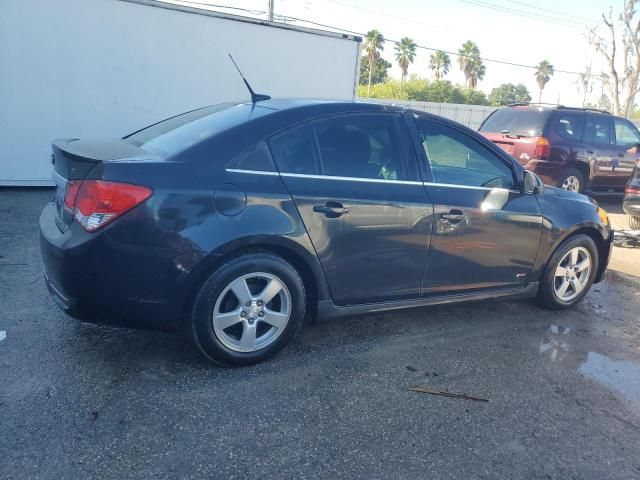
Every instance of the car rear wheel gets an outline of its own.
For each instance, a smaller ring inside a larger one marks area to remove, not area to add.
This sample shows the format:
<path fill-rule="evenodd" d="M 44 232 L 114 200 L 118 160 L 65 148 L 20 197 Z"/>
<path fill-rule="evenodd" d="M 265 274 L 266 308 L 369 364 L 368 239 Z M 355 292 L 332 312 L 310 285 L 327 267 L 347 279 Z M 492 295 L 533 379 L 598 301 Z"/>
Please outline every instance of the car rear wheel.
<path fill-rule="evenodd" d="M 579 193 L 583 193 L 585 188 L 585 182 L 584 178 L 582 174 L 579 170 L 572 168 L 568 168 L 564 170 L 562 175 L 558 182 L 557 186 L 565 190 Z"/>
<path fill-rule="evenodd" d="M 635 230 L 640 230 L 640 217 L 634 216 L 629 216 L 628 220 L 630 229 Z"/>
<path fill-rule="evenodd" d="M 304 284 L 296 270 L 282 258 L 269 253 L 252 253 L 231 260 L 215 271 L 205 282 L 195 300 L 191 322 L 192 338 L 199 349 L 211 360 L 228 365 L 247 365 L 256 363 L 275 355 L 294 337 L 302 323 L 306 310 Z"/>
<path fill-rule="evenodd" d="M 539 286 L 538 299 L 543 306 L 555 310 L 567 308 L 576 304 L 586 295 L 592 284 L 597 272 L 599 261 L 597 248 L 592 238 L 586 235 L 578 235 L 568 239 L 559 246 L 549 260 L 546 267 Z"/>

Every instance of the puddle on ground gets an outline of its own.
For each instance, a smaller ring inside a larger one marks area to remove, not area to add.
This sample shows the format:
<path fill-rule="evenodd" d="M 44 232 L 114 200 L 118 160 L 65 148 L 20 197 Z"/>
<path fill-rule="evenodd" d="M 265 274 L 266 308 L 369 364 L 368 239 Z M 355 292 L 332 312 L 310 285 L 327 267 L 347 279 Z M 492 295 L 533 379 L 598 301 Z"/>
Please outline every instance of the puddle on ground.
<path fill-rule="evenodd" d="M 640 365 L 632 362 L 619 360 L 613 360 L 606 356 L 595 352 L 588 352 L 587 359 L 578 369 L 578 373 L 595 380 L 600 383 L 620 393 L 623 397 L 640 407 Z"/>
<path fill-rule="evenodd" d="M 578 373 L 612 390 L 637 407 L 640 407 L 640 364 L 622 360 L 614 360 L 605 355 L 595 352 L 573 351 L 571 344 L 572 329 L 568 327 L 562 327 L 552 324 L 543 335 L 539 345 L 539 353 L 552 362 L 560 363 L 566 360 L 565 365 L 576 365 L 573 361 L 578 360 L 577 374 Z"/>
<path fill-rule="evenodd" d="M 572 329 L 568 327 L 560 327 L 556 325 L 551 325 L 541 340 L 539 347 L 539 353 L 547 357 L 554 362 L 561 362 L 568 354 L 572 350 L 568 341 L 568 337 Z"/>

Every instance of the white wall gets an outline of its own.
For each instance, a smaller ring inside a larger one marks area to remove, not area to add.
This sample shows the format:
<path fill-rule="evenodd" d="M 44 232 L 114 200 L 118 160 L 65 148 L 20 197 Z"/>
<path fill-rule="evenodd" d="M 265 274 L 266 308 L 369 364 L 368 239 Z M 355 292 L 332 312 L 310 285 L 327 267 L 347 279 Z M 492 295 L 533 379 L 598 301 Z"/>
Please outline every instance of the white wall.
<path fill-rule="evenodd" d="M 232 20 L 117 0 L 0 0 L 0 185 L 48 185 L 50 178 L 50 140 L 63 137 L 118 137 L 171 115 L 222 101 L 248 99 L 247 91 L 226 55 L 231 52 L 255 90 L 276 97 L 300 97 L 353 99 L 357 77 L 358 45 L 357 41 Z"/>

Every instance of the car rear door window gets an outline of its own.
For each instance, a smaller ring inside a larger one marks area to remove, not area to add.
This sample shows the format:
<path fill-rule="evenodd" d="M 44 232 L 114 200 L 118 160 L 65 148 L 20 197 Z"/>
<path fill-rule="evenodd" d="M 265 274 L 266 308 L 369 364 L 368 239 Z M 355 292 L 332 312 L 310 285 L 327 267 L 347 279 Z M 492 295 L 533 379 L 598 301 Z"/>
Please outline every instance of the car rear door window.
<path fill-rule="evenodd" d="M 590 115 L 587 120 L 584 132 L 584 141 L 590 143 L 601 145 L 608 145 L 612 144 L 610 119 L 602 115 Z"/>
<path fill-rule="evenodd" d="M 497 188 L 512 188 L 514 184 L 512 170 L 498 156 L 472 137 L 439 122 L 422 119 L 417 119 L 423 138 L 423 144 L 433 179 L 435 183 L 476 187 Z"/>
<path fill-rule="evenodd" d="M 406 176 L 403 166 L 403 150 L 399 143 L 396 119 L 393 115 L 379 114 L 368 114 L 366 115 L 347 115 L 318 122 L 315 126 L 316 135 L 320 154 L 322 175 L 332 176 L 389 180 L 405 180 Z"/>
<path fill-rule="evenodd" d="M 633 144 L 640 144 L 640 136 L 636 128 L 624 120 L 616 118 L 614 121 L 616 140 L 616 145 L 623 147 L 627 147 Z"/>
<path fill-rule="evenodd" d="M 566 113 L 559 115 L 553 126 L 553 129 L 556 134 L 565 139 L 575 141 L 580 141 L 583 135 L 585 124 L 585 116 L 577 113 Z"/>
<path fill-rule="evenodd" d="M 269 145 L 278 168 L 282 173 L 305 174 L 316 174 L 320 173 L 317 152 L 314 135 L 312 127 L 307 125 L 290 130 L 269 140 Z"/>

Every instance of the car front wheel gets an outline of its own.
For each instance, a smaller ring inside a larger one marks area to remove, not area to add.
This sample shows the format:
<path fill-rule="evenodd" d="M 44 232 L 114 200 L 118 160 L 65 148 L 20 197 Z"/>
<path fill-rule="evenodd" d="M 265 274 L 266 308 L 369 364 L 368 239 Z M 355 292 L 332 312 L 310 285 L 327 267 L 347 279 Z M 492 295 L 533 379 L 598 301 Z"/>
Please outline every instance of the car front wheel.
<path fill-rule="evenodd" d="M 195 344 L 209 359 L 222 364 L 239 366 L 257 363 L 276 354 L 294 337 L 302 323 L 306 310 L 304 284 L 296 270 L 284 259 L 269 253 L 251 253 L 231 260 L 220 267 L 206 280 L 195 300 L 191 321 L 191 333 Z"/>
<path fill-rule="evenodd" d="M 586 295 L 592 284 L 596 275 L 599 262 L 598 251 L 592 238 L 581 234 L 568 239 L 559 246 L 549 260 L 546 267 L 539 286 L 538 299 L 543 306 L 555 310 L 567 308 L 576 304 Z"/>

